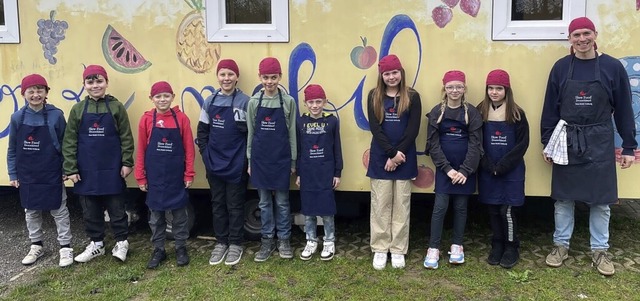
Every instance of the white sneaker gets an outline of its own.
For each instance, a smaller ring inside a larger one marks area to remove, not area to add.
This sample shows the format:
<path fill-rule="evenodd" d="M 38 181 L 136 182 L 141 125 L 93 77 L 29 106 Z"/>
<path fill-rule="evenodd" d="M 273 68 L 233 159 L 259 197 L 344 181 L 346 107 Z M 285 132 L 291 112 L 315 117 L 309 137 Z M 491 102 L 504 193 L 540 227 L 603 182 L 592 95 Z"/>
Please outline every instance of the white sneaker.
<path fill-rule="evenodd" d="M 101 247 L 96 246 L 95 242 L 91 241 L 89 245 L 87 246 L 83 252 L 73 259 L 77 262 L 85 263 L 99 256 L 101 256 L 105 254 L 105 250 L 104 245 L 100 246 Z"/>
<path fill-rule="evenodd" d="M 310 260 L 313 254 L 316 252 L 318 244 L 316 241 L 313 241 L 309 240 L 306 245 L 300 256 L 301 259 L 307 261 L 305 260 Z"/>
<path fill-rule="evenodd" d="M 68 266 L 72 264 L 74 260 L 73 255 L 73 249 L 71 248 L 61 248 L 59 251 L 60 257 L 59 261 L 59 265 L 60 267 L 64 267 Z"/>
<path fill-rule="evenodd" d="M 428 269 L 436 269 L 438 268 L 438 264 L 440 252 L 439 249 L 435 248 L 428 248 L 427 253 L 424 260 L 423 266 Z"/>
<path fill-rule="evenodd" d="M 373 268 L 377 270 L 382 270 L 386 267 L 387 259 L 387 253 L 377 252 L 374 253 L 373 264 Z"/>
<path fill-rule="evenodd" d="M 324 242 L 323 245 L 323 249 L 321 253 L 321 260 L 326 261 L 330 260 L 334 257 L 335 251 L 335 243 L 333 242 Z"/>
<path fill-rule="evenodd" d="M 30 250 L 27 255 L 23 258 L 22 263 L 24 265 L 30 265 L 36 262 L 38 258 L 39 258 L 44 255 L 44 250 L 42 246 L 38 245 L 33 245 L 33 243 L 30 247 Z"/>
<path fill-rule="evenodd" d="M 450 254 L 449 262 L 452 264 L 460 264 L 464 263 L 464 256 L 463 247 L 460 245 L 452 244 L 451 247 L 449 254 Z"/>
<path fill-rule="evenodd" d="M 391 259 L 392 267 L 395 268 L 404 268 L 405 266 L 405 256 L 402 254 L 391 254 Z"/>
<path fill-rule="evenodd" d="M 119 259 L 124 262 L 126 260 L 127 254 L 129 248 L 129 244 L 127 240 L 123 240 L 116 243 L 116 244 L 112 250 L 112 256 L 113 256 Z"/>

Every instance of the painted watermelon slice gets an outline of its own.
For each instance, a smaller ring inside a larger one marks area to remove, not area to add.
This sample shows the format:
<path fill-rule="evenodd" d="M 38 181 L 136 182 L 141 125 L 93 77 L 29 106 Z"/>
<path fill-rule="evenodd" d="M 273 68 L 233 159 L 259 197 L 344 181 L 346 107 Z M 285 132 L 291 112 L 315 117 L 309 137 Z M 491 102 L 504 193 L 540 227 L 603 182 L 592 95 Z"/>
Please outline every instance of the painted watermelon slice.
<path fill-rule="evenodd" d="M 151 62 L 147 61 L 136 49 L 130 42 L 121 35 L 110 25 L 108 25 L 104 33 L 102 41 L 102 48 L 103 54 L 106 60 L 111 67 L 120 72 L 130 74 L 137 73 L 146 70 L 151 64 Z"/>

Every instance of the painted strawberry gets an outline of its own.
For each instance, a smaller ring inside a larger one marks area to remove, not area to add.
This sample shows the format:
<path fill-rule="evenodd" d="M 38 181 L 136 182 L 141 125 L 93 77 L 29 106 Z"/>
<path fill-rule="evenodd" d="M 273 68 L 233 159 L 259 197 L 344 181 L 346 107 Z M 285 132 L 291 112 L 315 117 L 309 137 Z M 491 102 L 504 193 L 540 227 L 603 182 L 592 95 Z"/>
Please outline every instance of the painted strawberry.
<path fill-rule="evenodd" d="M 458 4 L 460 0 L 442 0 L 443 4 L 444 3 L 451 8 L 453 8 Z"/>
<path fill-rule="evenodd" d="M 478 12 L 480 8 L 481 3 L 480 0 L 461 0 L 460 5 L 461 10 L 467 14 L 473 17 L 476 17 Z"/>
<path fill-rule="evenodd" d="M 444 28 L 452 19 L 453 14 L 451 8 L 448 6 L 444 5 L 440 5 L 432 10 L 432 18 L 435 24 L 440 28 Z"/>

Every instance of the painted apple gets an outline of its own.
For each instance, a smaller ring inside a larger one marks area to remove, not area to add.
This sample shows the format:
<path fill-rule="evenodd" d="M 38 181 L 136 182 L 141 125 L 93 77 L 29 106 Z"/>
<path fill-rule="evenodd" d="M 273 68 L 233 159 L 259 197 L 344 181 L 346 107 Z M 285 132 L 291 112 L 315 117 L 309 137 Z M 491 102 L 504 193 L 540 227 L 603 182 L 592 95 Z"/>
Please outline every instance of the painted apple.
<path fill-rule="evenodd" d="M 418 168 L 418 173 L 417 177 L 413 180 L 413 185 L 414 185 L 419 188 L 428 188 L 432 186 L 433 186 L 435 178 L 435 174 L 433 170 L 431 168 L 424 165 L 420 165 Z"/>
<path fill-rule="evenodd" d="M 371 46 L 367 46 L 367 37 L 360 37 L 363 45 L 354 47 L 351 52 L 350 55 L 351 60 L 354 65 L 355 66 L 360 69 L 367 69 L 373 65 L 376 61 L 377 53 L 375 49 Z"/>
<path fill-rule="evenodd" d="M 370 149 L 367 149 L 363 154 L 362 159 L 363 167 L 364 165 L 365 169 L 368 169 L 369 162 L 370 156 Z"/>

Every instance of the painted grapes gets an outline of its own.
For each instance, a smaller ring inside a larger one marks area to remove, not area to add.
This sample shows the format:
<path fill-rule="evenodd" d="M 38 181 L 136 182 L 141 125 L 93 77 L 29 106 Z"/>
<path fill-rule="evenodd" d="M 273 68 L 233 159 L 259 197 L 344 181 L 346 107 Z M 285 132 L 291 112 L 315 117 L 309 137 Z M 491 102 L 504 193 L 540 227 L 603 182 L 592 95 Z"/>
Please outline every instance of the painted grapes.
<path fill-rule="evenodd" d="M 57 62 L 55 55 L 58 51 L 57 47 L 65 37 L 65 33 L 68 28 L 68 23 L 63 20 L 55 20 L 56 11 L 52 10 L 50 13 L 49 19 L 39 19 L 37 22 L 39 41 L 42 45 L 44 57 L 48 60 L 50 64 L 56 64 Z"/>

